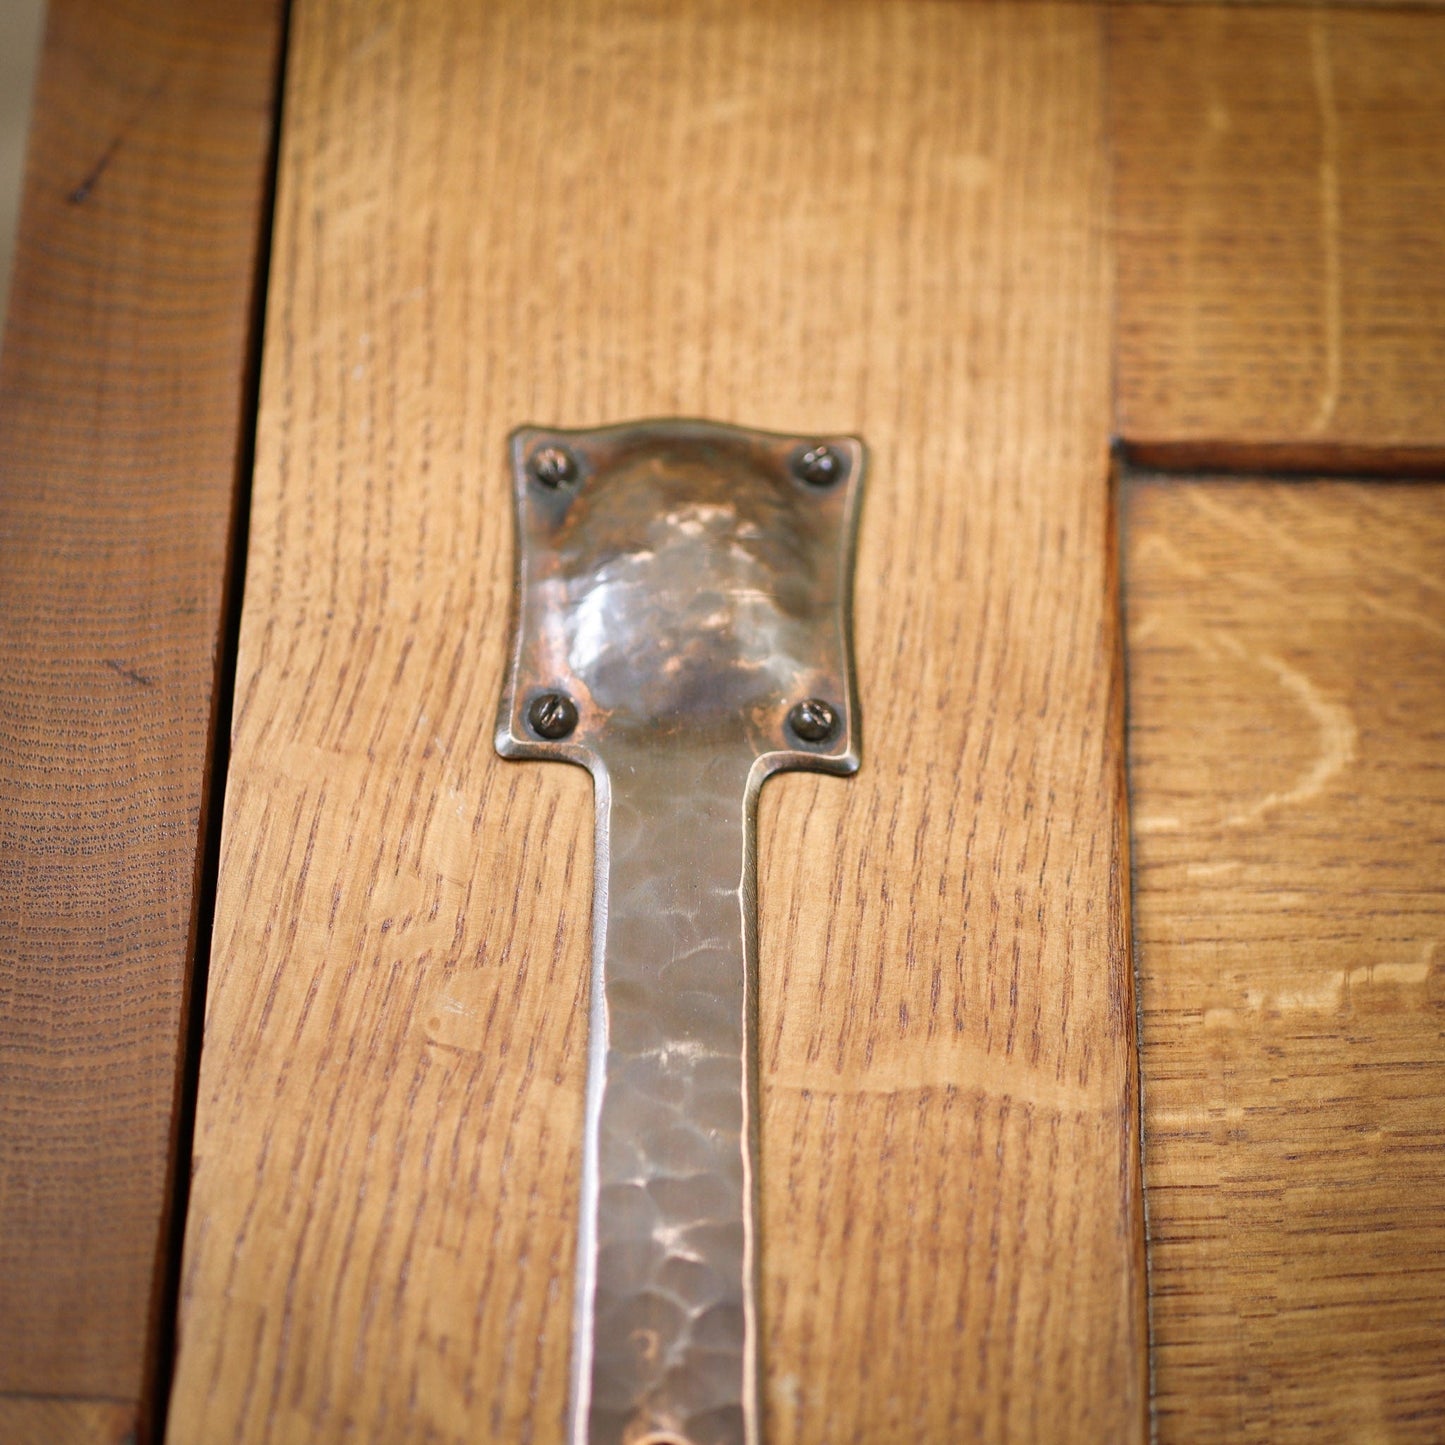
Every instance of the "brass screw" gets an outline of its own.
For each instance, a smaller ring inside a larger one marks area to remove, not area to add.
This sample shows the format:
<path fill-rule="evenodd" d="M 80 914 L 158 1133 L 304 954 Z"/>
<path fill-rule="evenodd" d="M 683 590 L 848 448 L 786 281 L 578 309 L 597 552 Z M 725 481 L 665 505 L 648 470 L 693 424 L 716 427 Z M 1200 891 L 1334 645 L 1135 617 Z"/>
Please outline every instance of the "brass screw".
<path fill-rule="evenodd" d="M 566 447 L 554 445 L 540 447 L 533 455 L 531 461 L 531 471 L 536 480 L 544 486 L 554 489 L 575 480 L 578 474 L 578 467 L 575 457 Z"/>
<path fill-rule="evenodd" d="M 839 720 L 837 710 L 827 702 L 816 698 L 810 698 L 796 704 L 790 711 L 787 720 L 789 727 L 796 737 L 808 743 L 821 743 L 830 739 L 837 731 Z"/>
<path fill-rule="evenodd" d="M 576 727 L 579 719 L 577 706 L 566 694 L 559 692 L 547 692 L 536 697 L 529 706 L 527 713 L 528 724 L 536 735 L 547 740 L 560 740 L 570 735 Z"/>

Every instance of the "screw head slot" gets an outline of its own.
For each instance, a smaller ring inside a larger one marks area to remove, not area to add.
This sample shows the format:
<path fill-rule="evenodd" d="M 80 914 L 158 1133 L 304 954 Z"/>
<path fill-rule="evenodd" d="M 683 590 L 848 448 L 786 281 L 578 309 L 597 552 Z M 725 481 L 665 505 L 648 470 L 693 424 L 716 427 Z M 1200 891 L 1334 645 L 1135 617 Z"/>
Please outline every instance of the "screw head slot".
<path fill-rule="evenodd" d="M 554 489 L 575 481 L 580 471 L 575 456 L 567 448 L 557 445 L 544 445 L 534 452 L 530 461 L 530 469 L 533 476 L 541 485 Z"/>
<path fill-rule="evenodd" d="M 570 735 L 578 725 L 579 715 L 576 705 L 566 694 L 554 691 L 541 694 L 532 700 L 527 711 L 527 722 L 532 731 L 541 738 L 548 740 L 560 740 Z"/>
<path fill-rule="evenodd" d="M 797 738 L 805 742 L 816 744 L 828 741 L 837 733 L 840 720 L 837 710 L 826 701 L 816 698 L 809 698 L 796 704 L 790 711 L 787 719 L 788 727 Z"/>

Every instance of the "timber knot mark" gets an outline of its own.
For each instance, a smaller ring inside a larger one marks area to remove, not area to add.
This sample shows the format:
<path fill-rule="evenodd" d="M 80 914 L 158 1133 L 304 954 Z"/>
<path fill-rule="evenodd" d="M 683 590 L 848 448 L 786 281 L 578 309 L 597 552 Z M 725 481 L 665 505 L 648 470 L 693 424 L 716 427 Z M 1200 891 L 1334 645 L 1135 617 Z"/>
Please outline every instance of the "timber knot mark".
<path fill-rule="evenodd" d="M 143 687 L 155 687 L 155 679 L 133 668 L 127 666 L 119 660 L 107 658 L 103 660 L 103 664 L 127 680 Z"/>

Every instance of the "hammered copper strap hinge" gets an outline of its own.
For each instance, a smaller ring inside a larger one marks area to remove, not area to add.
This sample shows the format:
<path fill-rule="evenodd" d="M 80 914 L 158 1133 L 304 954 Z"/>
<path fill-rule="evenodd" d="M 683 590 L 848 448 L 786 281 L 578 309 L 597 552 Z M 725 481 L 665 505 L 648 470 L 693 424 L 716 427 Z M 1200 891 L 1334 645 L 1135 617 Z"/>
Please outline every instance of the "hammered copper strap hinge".
<path fill-rule="evenodd" d="M 496 747 L 505 757 L 561 759 L 585 766 L 595 779 L 596 835 L 591 1022 L 572 1376 L 570 1445 L 759 1445 L 755 814 L 762 781 L 786 767 L 850 774 L 859 766 L 859 710 L 851 666 L 849 592 L 864 450 L 857 438 L 784 436 L 706 422 L 668 420 L 573 431 L 523 428 L 511 436 L 517 518 L 517 604 L 511 672 L 500 713 Z"/>

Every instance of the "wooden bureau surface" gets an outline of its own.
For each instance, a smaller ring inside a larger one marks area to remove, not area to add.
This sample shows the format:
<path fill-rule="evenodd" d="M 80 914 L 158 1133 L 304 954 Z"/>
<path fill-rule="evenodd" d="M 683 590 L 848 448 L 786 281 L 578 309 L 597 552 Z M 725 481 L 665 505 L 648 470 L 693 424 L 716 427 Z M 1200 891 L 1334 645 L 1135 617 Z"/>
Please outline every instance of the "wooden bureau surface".
<path fill-rule="evenodd" d="M 872 450 L 856 597 L 865 768 L 851 782 L 796 776 L 769 784 L 760 816 L 765 1361 L 770 1442 L 1143 1439 L 1167 1440 L 1436 1439 L 1445 1425 L 1441 1123 L 1441 485 L 1111 474 L 1110 448 L 1184 467 L 1441 472 L 1443 126 L 1437 125 L 1445 20 L 1440 13 L 893 0 L 531 6 L 293 0 L 282 107 L 270 94 L 280 15 L 226 0 L 172 14 L 56 0 L 49 36 L 0 405 L 0 533 L 14 658 L 2 727 L 0 1027 L 2 1439 L 103 1440 L 150 1428 L 169 1363 L 168 1208 L 187 1205 L 169 1440 L 560 1440 L 565 1405 L 591 865 L 589 780 L 492 755 L 512 561 L 504 434 L 522 420 L 580 425 L 658 413 L 864 434 Z M 235 682 L 219 859 L 205 865 L 210 709 Z M 102 786 L 110 848 L 67 845 L 68 799 Z M 209 959 L 204 1050 L 184 1030 L 194 920 Z M 226 652 L 226 560 L 246 568 L 236 658 Z M 41 361 L 64 334 L 91 380 L 63 388 Z M 120 945 L 135 917 L 157 921 L 146 967 Z M 267 156 L 279 115 L 277 209 L 265 223 Z M 248 508 L 248 550 L 226 544 L 233 504 Z M 248 347 L 263 349 L 259 404 L 246 401 Z M 1126 617 L 1132 811 L 1124 795 Z M 249 306 L 259 263 L 270 279 L 263 327 Z M 32 898 L 72 899 L 64 918 L 43 925 Z M 47 658 L 60 713 L 39 716 Z M 44 416 L 91 440 L 61 448 Z"/>
<path fill-rule="evenodd" d="M 1062 1435 L 1075 1420 L 1110 1440 L 1143 1433 L 1144 1376 L 1131 1002 L 1118 851 L 1123 799 L 1106 537 L 1109 409 L 1101 29 L 1089 10 L 954 6 L 700 5 L 683 26 L 646 9 L 457 4 L 417 9 L 378 35 L 364 9 L 305 5 L 292 34 L 232 760 L 199 1102 L 172 1437 L 280 1439 L 489 1427 L 498 1439 L 557 1439 L 565 1400 L 582 1105 L 593 805 L 586 776 L 501 761 L 489 744 L 505 654 L 512 559 L 506 432 L 516 423 L 695 413 L 770 428 L 856 429 L 871 445 L 855 612 L 867 764 L 857 779 L 781 778 L 765 788 L 759 822 L 763 1279 L 768 1427 L 773 1441 Z"/>

